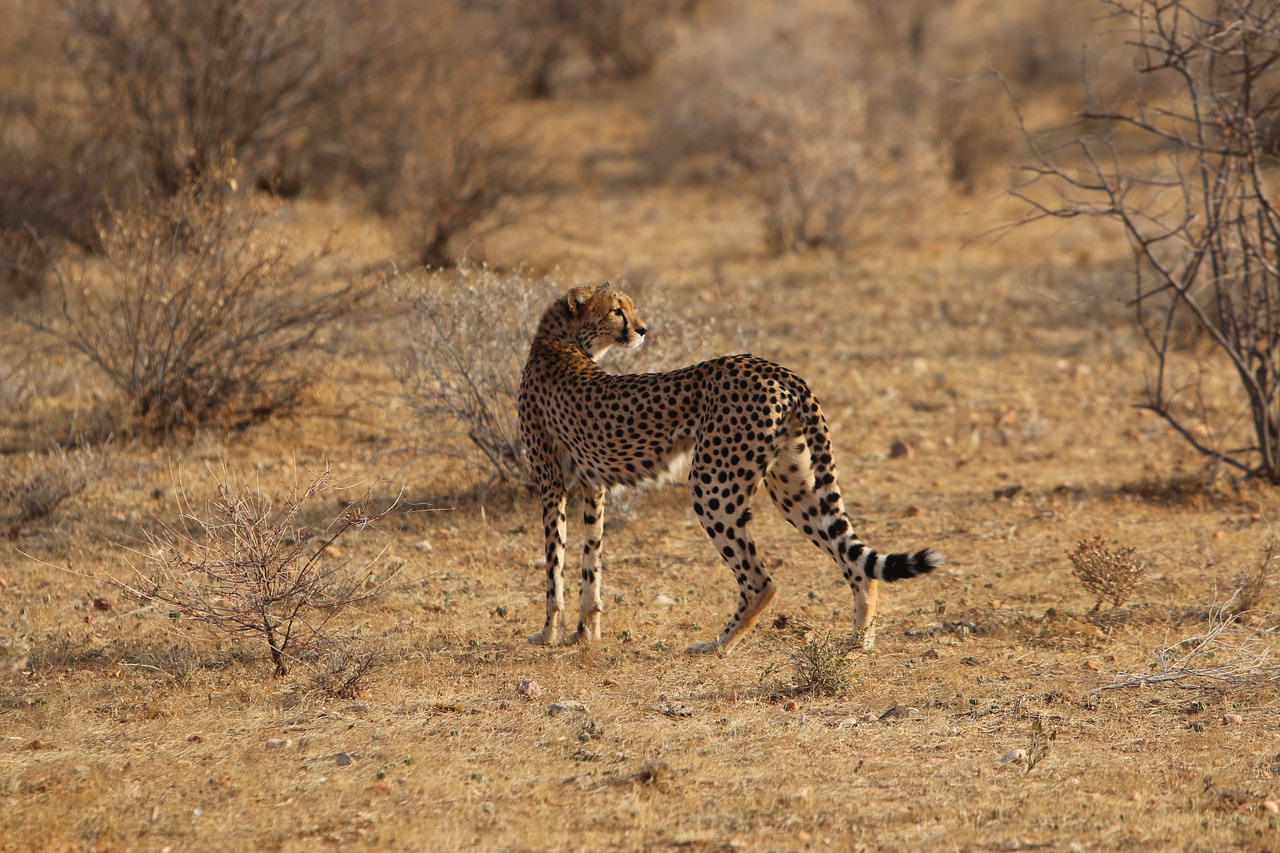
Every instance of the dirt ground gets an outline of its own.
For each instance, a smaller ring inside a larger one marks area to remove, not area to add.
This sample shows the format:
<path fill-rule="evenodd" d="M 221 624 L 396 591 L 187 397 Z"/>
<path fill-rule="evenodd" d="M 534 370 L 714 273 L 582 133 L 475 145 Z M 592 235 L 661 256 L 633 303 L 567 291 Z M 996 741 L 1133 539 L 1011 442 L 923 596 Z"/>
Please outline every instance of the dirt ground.
<path fill-rule="evenodd" d="M 1280 721 L 1274 664 L 1246 656 L 1274 649 L 1274 615 L 1223 627 L 1219 611 L 1261 561 L 1280 507 L 1274 489 L 1210 474 L 1161 422 L 1134 407 L 1144 388 L 1147 355 L 1124 307 L 1124 247 L 1086 224 L 982 236 L 1017 211 L 979 193 L 897 213 L 847 252 L 766 256 L 754 204 L 733 179 L 692 183 L 636 181 L 628 156 L 648 113 L 613 90 L 530 106 L 527 120 L 561 128 L 566 169 L 603 149 L 612 157 L 538 197 L 518 200 L 475 238 L 474 252 L 491 262 L 551 271 L 566 283 L 627 277 L 695 316 L 725 318 L 709 351 L 750 348 L 803 374 L 824 404 L 851 513 L 864 540 L 880 551 L 937 547 L 948 563 L 933 575 L 882 588 L 877 651 L 849 658 L 849 690 L 831 695 L 801 691 L 792 658 L 807 640 L 849 633 L 853 602 L 834 565 L 762 505 L 758 538 L 781 589 L 767 617 L 730 658 L 686 657 L 684 646 L 716 635 L 735 602 L 734 584 L 693 517 L 683 485 L 656 486 L 608 517 L 604 641 L 596 647 L 534 648 L 523 639 L 542 625 L 543 597 L 537 505 L 518 487 L 481 491 L 427 452 L 433 425 L 415 420 L 392 370 L 406 332 L 395 311 L 365 328 L 367 359 L 341 367 L 303 413 L 233 434 L 202 433 L 176 443 L 127 442 L 115 448 L 112 475 L 0 546 L 0 637 L 11 665 L 0 671 L 0 849 L 9 850 L 933 850 L 1280 850 Z M 388 590 L 355 618 L 383 665 L 348 699 L 317 690 L 305 671 L 272 679 L 264 650 L 180 622 L 118 590 L 144 562 L 141 530 L 178 517 L 178 494 L 207 497 L 221 465 L 288 483 L 329 463 L 344 482 L 383 482 L 411 507 L 340 543 L 352 558 L 400 567 Z M 4 414 L 0 434 L 13 462 L 90 409 L 98 393 L 92 377 L 63 369 L 59 395 Z M 1074 580 L 1067 552 L 1092 535 L 1133 550 L 1147 572 L 1128 602 L 1090 614 L 1096 599 Z M 384 259 L 388 237 L 335 202 L 297 201 L 281 212 L 280 225 L 310 240 L 336 229 L 336 241 L 369 263 Z M 1225 630 L 1176 680 L 1179 655 L 1216 626 Z M 656 336 L 665 322 L 639 305 Z"/>

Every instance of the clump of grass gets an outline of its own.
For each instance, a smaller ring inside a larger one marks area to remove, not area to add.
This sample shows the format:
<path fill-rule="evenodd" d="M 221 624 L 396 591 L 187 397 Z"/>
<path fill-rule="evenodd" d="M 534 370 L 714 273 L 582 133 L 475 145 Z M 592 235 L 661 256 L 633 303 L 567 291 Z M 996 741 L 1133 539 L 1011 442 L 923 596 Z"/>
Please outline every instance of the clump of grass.
<path fill-rule="evenodd" d="M 810 632 L 805 633 L 802 645 L 787 651 L 793 668 L 792 693 L 797 694 L 835 696 L 846 694 L 851 687 L 851 662 L 848 657 L 849 645 L 845 639 L 833 637 L 829 632 Z"/>
<path fill-rule="evenodd" d="M 1280 540 L 1273 529 L 1269 527 L 1268 536 L 1262 547 L 1262 551 L 1255 569 L 1250 573 L 1242 573 L 1234 578 L 1235 590 L 1229 603 L 1232 611 L 1242 623 L 1250 621 L 1257 614 L 1265 610 L 1264 601 L 1268 586 L 1272 583 L 1274 571 L 1280 552 Z"/>
<path fill-rule="evenodd" d="M 1097 601 L 1090 612 L 1095 613 L 1099 610 L 1104 600 L 1109 600 L 1114 609 L 1126 601 L 1145 573 L 1145 565 L 1135 558 L 1135 549 L 1131 547 L 1118 547 L 1114 550 L 1106 545 L 1100 535 L 1094 535 L 1091 539 L 1081 539 L 1074 550 L 1066 553 L 1073 565 L 1073 574 L 1086 590 L 1097 596 Z"/>
<path fill-rule="evenodd" d="M 0 472 L 0 501 L 8 504 L 17 510 L 15 529 L 26 523 L 49 517 L 64 502 L 82 492 L 90 485 L 103 477 L 107 470 L 101 455 L 83 447 L 72 451 L 56 446 L 47 454 L 30 453 L 26 458 Z"/>

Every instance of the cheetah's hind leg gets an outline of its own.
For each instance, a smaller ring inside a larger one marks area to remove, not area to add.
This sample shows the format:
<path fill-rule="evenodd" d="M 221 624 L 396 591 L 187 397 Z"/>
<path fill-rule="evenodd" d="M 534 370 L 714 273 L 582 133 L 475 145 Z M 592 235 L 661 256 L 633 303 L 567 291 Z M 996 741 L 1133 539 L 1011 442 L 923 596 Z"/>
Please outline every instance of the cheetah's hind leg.
<path fill-rule="evenodd" d="M 528 642 L 540 645 L 558 645 L 564 637 L 565 623 L 565 609 L 563 571 L 566 535 L 565 494 L 563 490 L 547 488 L 543 490 L 542 499 L 546 554 L 545 560 L 547 585 L 546 593 L 547 607 L 546 623 L 543 630 L 528 636 Z"/>

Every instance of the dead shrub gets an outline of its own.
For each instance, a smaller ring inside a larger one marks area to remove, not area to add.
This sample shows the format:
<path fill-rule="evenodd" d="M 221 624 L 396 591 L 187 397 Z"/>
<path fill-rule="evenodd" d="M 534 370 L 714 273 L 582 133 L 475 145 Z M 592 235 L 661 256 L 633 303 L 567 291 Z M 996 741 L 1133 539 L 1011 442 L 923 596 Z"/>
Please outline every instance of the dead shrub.
<path fill-rule="evenodd" d="M 628 79 L 648 74 L 661 51 L 673 41 L 677 22 L 696 5 L 697 0 L 653 0 L 644 4 L 623 0 L 597 0 L 588 4 L 571 0 L 508 0 L 501 7 L 501 38 L 499 44 L 521 92 L 532 97 L 546 97 L 553 94 L 555 77 L 565 63 L 577 55 L 587 60 L 598 77 Z"/>
<path fill-rule="evenodd" d="M 260 481 L 239 478 L 223 468 L 214 494 L 203 508 L 195 509 L 180 490 L 181 516 L 175 524 L 164 523 L 158 533 L 147 535 L 146 567 L 133 584 L 119 584 L 128 593 L 170 611 L 171 618 L 200 622 L 225 635 L 266 642 L 276 676 L 284 676 L 302 656 L 338 655 L 331 686 L 352 688 L 372 668 L 374 657 L 351 647 L 340 630 L 341 617 L 380 594 L 391 574 L 380 574 L 378 558 L 362 564 L 341 556 L 336 544 L 353 532 L 369 529 L 393 510 L 396 504 L 374 511 L 370 492 L 347 504 L 340 514 L 319 525 L 303 521 L 303 510 L 327 497 L 348 491 L 335 482 L 328 467 L 304 485 L 281 482 L 273 493 L 264 490 Z"/>
<path fill-rule="evenodd" d="M 1242 624 L 1247 624 L 1264 612 L 1269 587 L 1274 583 L 1274 575 L 1280 551 L 1280 540 L 1268 521 L 1268 535 L 1263 544 L 1257 564 L 1252 571 L 1239 574 L 1233 579 L 1234 591 L 1229 602 L 1230 610 Z"/>
<path fill-rule="evenodd" d="M 504 78 L 484 28 L 491 25 L 472 10 L 445 3 L 421 6 L 405 1 L 392 7 L 401 10 L 387 44 L 378 47 L 379 60 L 349 109 L 329 113 L 333 169 L 345 176 L 372 211 L 388 219 L 419 263 L 436 267 L 451 267 L 455 253 L 449 242 L 497 210 L 503 199 L 533 184 L 540 172 L 526 129 L 508 121 L 502 109 L 510 99 L 509 82 Z"/>
<path fill-rule="evenodd" d="M 15 463 L 6 463 L 0 473 L 0 500 L 11 506 L 18 512 L 14 530 L 24 524 L 49 517 L 62 504 L 108 474 L 109 464 L 102 454 L 84 447 L 71 450 L 55 446 L 50 452 L 44 454 L 30 453 L 23 459 Z"/>
<path fill-rule="evenodd" d="M 217 420 L 237 427 L 296 405 L 324 366 L 323 353 L 332 333 L 356 314 L 375 284 L 359 278 L 331 286 L 318 276 L 323 254 L 299 254 L 289 243 L 263 234 L 269 207 L 260 199 L 243 201 L 233 196 L 232 164 L 227 161 L 171 198 L 146 198 L 113 212 L 101 229 L 103 282 L 100 287 L 80 276 L 73 282 L 60 275 L 60 315 L 56 321 L 28 320 L 29 325 L 87 358 L 126 399 L 138 427 L 156 432 Z"/>
<path fill-rule="evenodd" d="M 866 18 L 855 6 L 837 7 L 814 3 L 776 5 L 751 3 L 732 14 L 726 13 L 668 53 L 658 75 L 662 95 L 657 108 L 651 155 L 659 165 L 708 152 L 748 173 L 746 180 L 761 201 L 767 248 L 776 253 L 824 246 L 847 250 L 871 231 L 875 216 L 893 208 L 909 195 L 915 203 L 940 189 L 941 170 L 925 119 L 915 106 L 923 87 L 894 66 L 876 66 Z"/>
<path fill-rule="evenodd" d="M 1096 535 L 1089 539 L 1081 539 L 1074 550 L 1066 552 L 1073 566 L 1073 574 L 1085 589 L 1098 597 L 1091 612 L 1097 613 L 1104 599 L 1110 600 L 1113 608 L 1118 607 L 1127 600 L 1145 572 L 1145 566 L 1135 558 L 1135 549 L 1130 547 L 1117 547 L 1114 551 L 1106 545 L 1100 536 Z"/>
<path fill-rule="evenodd" d="M 504 272 L 463 264 L 450 272 L 403 275 L 396 284 L 409 305 L 408 351 L 399 371 L 405 398 L 432 439 L 421 451 L 464 461 L 469 478 L 481 471 L 487 481 L 530 482 L 530 474 L 518 434 L 517 400 L 521 375 L 533 335 L 544 311 L 570 288 L 564 283 L 519 272 Z M 718 318 L 700 318 L 677 306 L 655 287 L 633 293 L 652 330 L 639 352 L 607 353 L 602 365 L 616 373 L 671 369 L 702 357 L 715 347 Z"/>
<path fill-rule="evenodd" d="M 139 151 L 157 187 L 163 193 L 178 193 L 192 175 L 207 175 L 229 147 L 251 165 L 306 132 L 319 107 L 340 97 L 347 82 L 362 77 L 362 64 L 376 53 L 376 45 L 360 41 L 361 23 L 379 2 L 338 3 L 309 0 L 212 0 L 198 4 L 177 0 L 60 0 L 69 25 L 68 54 L 88 93 L 100 128 L 106 136 L 122 138 Z"/>
<path fill-rule="evenodd" d="M 0 4 L 0 17 L 6 24 L 0 31 L 0 311 L 9 303 L 40 292 L 50 270 L 50 253 L 56 256 L 67 242 L 88 250 L 96 244 L 94 220 L 114 186 L 123 179 L 120 153 L 80 120 L 75 105 L 76 82 L 61 60 L 60 41 L 64 29 L 56 13 L 43 4 L 24 3 L 16 9 L 8 2 Z"/>

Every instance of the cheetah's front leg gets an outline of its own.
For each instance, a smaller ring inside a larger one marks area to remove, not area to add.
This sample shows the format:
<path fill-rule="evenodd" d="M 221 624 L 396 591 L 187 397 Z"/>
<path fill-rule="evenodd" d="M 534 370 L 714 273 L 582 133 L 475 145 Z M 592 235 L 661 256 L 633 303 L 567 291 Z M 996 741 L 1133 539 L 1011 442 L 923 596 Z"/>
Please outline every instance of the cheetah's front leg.
<path fill-rule="evenodd" d="M 605 491 L 603 487 L 585 487 L 583 499 L 583 535 L 584 539 L 582 573 L 579 601 L 579 621 L 577 631 L 570 637 L 570 641 L 593 642 L 601 639 L 601 617 L 603 609 L 601 585 L 603 565 L 602 555 L 603 518 Z"/>
<path fill-rule="evenodd" d="M 565 492 L 557 488 L 543 488 L 542 493 L 542 502 L 545 544 L 545 558 L 547 585 L 546 592 L 547 615 L 544 629 L 527 637 L 530 643 L 546 645 L 557 645 L 562 641 L 565 627 L 564 611 L 565 607 L 563 573 L 566 537 Z"/>

